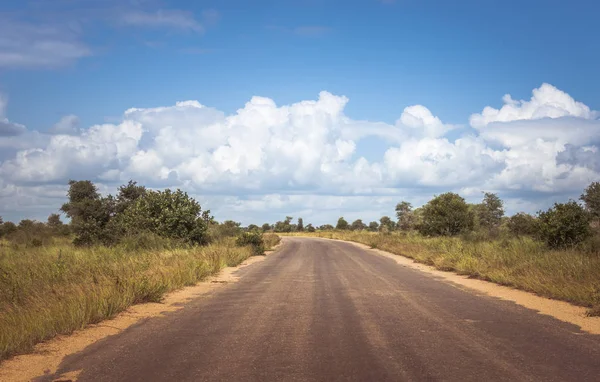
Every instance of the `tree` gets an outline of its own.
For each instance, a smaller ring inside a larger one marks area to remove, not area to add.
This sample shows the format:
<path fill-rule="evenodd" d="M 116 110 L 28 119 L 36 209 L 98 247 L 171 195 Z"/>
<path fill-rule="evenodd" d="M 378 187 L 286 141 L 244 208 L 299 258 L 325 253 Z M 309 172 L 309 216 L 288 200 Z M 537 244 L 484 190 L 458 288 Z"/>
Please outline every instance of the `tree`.
<path fill-rule="evenodd" d="M 207 226 L 202 217 L 200 204 L 186 193 L 178 189 L 174 192 L 169 189 L 162 191 L 147 191 L 144 196 L 137 199 L 123 214 L 123 222 L 128 232 L 139 232 L 148 231 L 160 236 L 178 239 L 194 244 L 204 244 L 208 242 Z M 240 223 L 233 222 L 235 226 L 239 228 Z"/>
<path fill-rule="evenodd" d="M 287 215 L 285 219 L 283 222 L 281 221 L 276 222 L 274 227 L 274 231 L 277 232 L 291 232 L 293 228 L 291 222 L 293 218 L 294 217 L 288 216 Z"/>
<path fill-rule="evenodd" d="M 298 218 L 298 222 L 296 228 L 296 230 L 300 232 L 304 231 L 304 227 L 303 220 L 302 218 Z"/>
<path fill-rule="evenodd" d="M 340 230 L 345 230 L 349 229 L 349 225 L 347 221 L 342 217 L 340 217 L 337 222 L 335 229 Z"/>
<path fill-rule="evenodd" d="M 8 235 L 14 232 L 18 229 L 16 225 L 12 222 L 8 221 L 6 222 L 4 222 L 0 227 L 0 237 Z"/>
<path fill-rule="evenodd" d="M 115 213 L 115 199 L 110 195 L 104 198 L 100 196 L 96 187 L 90 180 L 78 181 L 70 180 L 67 194 L 69 201 L 61 206 L 61 211 L 65 213 L 71 220 L 71 225 L 75 234 L 74 244 L 79 245 L 90 245 L 96 243 L 102 243 L 107 245 L 114 244 L 118 239 L 117 227 L 113 224 L 109 224 Z"/>
<path fill-rule="evenodd" d="M 483 202 L 476 207 L 478 222 L 481 227 L 490 230 L 498 228 L 504 215 L 503 202 L 496 194 L 487 192 L 485 192 Z"/>
<path fill-rule="evenodd" d="M 251 224 L 247 226 L 247 231 L 259 231 L 259 227 L 258 226 L 254 224 Z"/>
<path fill-rule="evenodd" d="M 555 203 L 554 207 L 544 212 L 539 212 L 540 234 L 542 238 L 550 248 L 564 248 L 574 246 L 580 243 L 590 236 L 590 214 L 576 202 L 572 200 L 566 203 Z"/>
<path fill-rule="evenodd" d="M 63 224 L 63 223 L 60 219 L 60 215 L 55 213 L 51 213 L 53 214 L 50 214 L 47 220 L 47 223 L 48 227 L 55 229 L 60 228 Z"/>
<path fill-rule="evenodd" d="M 507 228 L 513 235 L 518 236 L 525 236 L 523 235 L 535 236 L 538 232 L 538 222 L 536 218 L 526 213 L 520 212 L 510 217 L 507 222 Z"/>
<path fill-rule="evenodd" d="M 375 232 L 378 231 L 379 225 L 379 223 L 375 221 L 371 221 L 373 222 L 370 222 L 368 227 L 369 231 Z"/>
<path fill-rule="evenodd" d="M 309 232 L 315 232 L 315 229 L 312 224 L 309 223 L 306 227 L 306 230 Z"/>
<path fill-rule="evenodd" d="M 329 231 L 334 229 L 333 225 L 329 224 L 320 225 L 318 229 L 322 231 Z"/>
<path fill-rule="evenodd" d="M 415 223 L 415 219 L 411 203 L 403 201 L 396 205 L 395 209 L 398 222 L 397 225 L 399 229 L 404 230 L 409 230 L 413 228 Z"/>
<path fill-rule="evenodd" d="M 215 220 L 213 215 L 211 215 L 211 211 L 209 210 L 203 210 L 201 216 L 202 220 L 209 226 L 218 224 L 219 223 Z"/>
<path fill-rule="evenodd" d="M 587 210 L 590 214 L 592 219 L 599 223 L 600 223 L 600 182 L 593 182 L 587 187 L 583 193 L 580 198 L 584 203 Z"/>
<path fill-rule="evenodd" d="M 474 222 L 474 215 L 469 211 L 469 207 L 465 200 L 457 194 L 449 192 L 435 197 L 424 206 L 422 210 L 422 222 L 419 226 L 419 230 L 422 234 L 435 236 L 440 235 L 449 236 L 453 236 L 472 229 Z"/>
<path fill-rule="evenodd" d="M 264 223 L 261 228 L 262 228 L 262 231 L 265 232 L 269 231 L 273 228 L 272 227 L 269 223 Z"/>
<path fill-rule="evenodd" d="M 123 185 L 118 188 L 118 193 L 116 199 L 116 204 L 115 208 L 117 213 L 121 213 L 125 211 L 129 206 L 139 198 L 145 195 L 147 189 L 143 186 L 138 186 L 136 181 L 131 180 L 125 185 Z"/>
<path fill-rule="evenodd" d="M 363 230 L 367 228 L 367 226 L 363 223 L 361 219 L 357 219 L 350 225 L 350 229 L 354 231 Z"/>
<path fill-rule="evenodd" d="M 394 231 L 396 227 L 396 223 L 389 217 L 388 216 L 384 216 L 380 218 L 379 231 L 384 233 L 388 233 Z"/>

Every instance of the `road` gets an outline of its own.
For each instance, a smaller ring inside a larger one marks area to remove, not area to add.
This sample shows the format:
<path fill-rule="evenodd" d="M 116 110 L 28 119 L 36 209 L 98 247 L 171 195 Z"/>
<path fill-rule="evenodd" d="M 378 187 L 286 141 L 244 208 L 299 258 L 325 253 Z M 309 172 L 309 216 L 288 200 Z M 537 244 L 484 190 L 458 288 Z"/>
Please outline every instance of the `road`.
<path fill-rule="evenodd" d="M 600 381 L 600 336 L 581 333 L 577 327 L 537 313 L 510 302 L 476 294 L 423 272 L 399 265 L 391 259 L 368 252 L 348 243 L 309 238 L 286 238 L 284 246 L 265 260 L 242 269 L 240 281 L 223 286 L 207 296 L 190 302 L 181 310 L 134 325 L 120 334 L 98 342 L 79 353 L 67 357 L 54 377 L 70 371 L 81 370 L 77 381 L 451 381 Z M 40 380 L 52 380 L 52 375 Z"/>

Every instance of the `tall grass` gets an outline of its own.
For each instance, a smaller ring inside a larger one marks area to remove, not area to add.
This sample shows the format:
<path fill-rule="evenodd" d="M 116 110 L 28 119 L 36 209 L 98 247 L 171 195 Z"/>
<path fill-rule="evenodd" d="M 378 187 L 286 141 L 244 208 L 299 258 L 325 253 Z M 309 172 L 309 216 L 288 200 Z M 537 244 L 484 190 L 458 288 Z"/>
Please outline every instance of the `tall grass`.
<path fill-rule="evenodd" d="M 481 241 L 472 241 L 457 237 L 440 237 L 428 238 L 415 234 L 405 234 L 401 233 L 387 234 L 372 233 L 360 231 L 324 231 L 305 235 L 358 242 L 399 255 L 405 256 L 445 271 L 451 271 L 535 293 L 541 296 L 567 301 L 582 306 L 590 308 L 589 315 L 600 315 L 600 255 L 576 250 L 550 250 L 540 242 L 529 238 L 509 238 Z"/>
<path fill-rule="evenodd" d="M 68 239 L 57 239 L 53 244 L 32 248 L 0 240 L 0 361 L 14 354 L 30 351 L 35 344 L 58 334 L 66 334 L 86 326 L 114 316 L 133 304 L 144 302 L 158 302 L 166 292 L 185 286 L 191 285 L 226 266 L 235 266 L 252 254 L 251 247 L 236 247 L 234 237 L 203 247 L 182 247 L 151 235 L 146 237 L 126 240 L 120 246 L 111 248 L 103 247 L 77 248 L 68 243 Z"/>

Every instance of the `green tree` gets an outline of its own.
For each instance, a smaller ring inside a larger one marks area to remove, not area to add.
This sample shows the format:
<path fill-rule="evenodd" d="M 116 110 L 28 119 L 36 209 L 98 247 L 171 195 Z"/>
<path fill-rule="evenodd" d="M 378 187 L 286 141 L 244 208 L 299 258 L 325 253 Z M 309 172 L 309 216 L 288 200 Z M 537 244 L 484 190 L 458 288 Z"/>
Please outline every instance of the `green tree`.
<path fill-rule="evenodd" d="M 537 235 L 538 231 L 538 222 L 536 218 L 526 213 L 520 212 L 510 217 L 507 222 L 507 228 L 513 235 L 518 236 L 533 236 Z"/>
<path fill-rule="evenodd" d="M 476 210 L 478 222 L 481 227 L 490 230 L 498 228 L 504 215 L 503 201 L 494 193 L 485 192 L 483 200 L 481 204 L 477 205 Z"/>
<path fill-rule="evenodd" d="M 424 206 L 422 210 L 422 221 L 419 226 L 419 230 L 422 234 L 434 236 L 442 235 L 447 236 L 454 236 L 472 229 L 474 222 L 474 216 L 469 210 L 469 206 L 462 197 L 457 194 L 449 192 L 435 197 Z"/>
<path fill-rule="evenodd" d="M 349 225 L 347 221 L 342 217 L 340 217 L 337 222 L 335 229 L 340 230 L 345 230 L 349 229 Z"/>
<path fill-rule="evenodd" d="M 264 232 L 266 232 L 271 230 L 272 228 L 272 226 L 268 223 L 264 223 L 262 226 L 263 233 Z"/>
<path fill-rule="evenodd" d="M 298 222 L 296 228 L 296 230 L 300 232 L 304 231 L 304 227 L 303 220 L 302 218 L 298 218 Z"/>
<path fill-rule="evenodd" d="M 47 223 L 48 227 L 55 229 L 62 227 L 63 223 L 60 218 L 60 214 L 53 213 L 48 216 Z"/>
<path fill-rule="evenodd" d="M 315 232 L 315 229 L 313 225 L 309 223 L 306 227 L 306 230 L 309 232 Z"/>
<path fill-rule="evenodd" d="M 128 232 L 142 232 L 147 231 L 163 237 L 179 239 L 192 244 L 204 244 L 208 242 L 207 226 L 201 214 L 201 207 L 198 202 L 179 189 L 174 192 L 169 189 L 162 191 L 147 191 L 144 196 L 137 199 L 123 214 L 123 222 Z"/>
<path fill-rule="evenodd" d="M 551 208 L 544 212 L 539 212 L 540 234 L 542 238 L 550 248 L 564 248 L 574 246 L 580 243 L 590 236 L 590 214 L 576 202 L 572 200 L 566 203 L 557 203 Z"/>
<path fill-rule="evenodd" d="M 366 229 L 367 227 L 363 222 L 361 219 L 357 219 L 350 225 L 350 229 L 354 231 L 358 231 Z"/>
<path fill-rule="evenodd" d="M 383 233 L 389 233 L 395 230 L 396 226 L 396 224 L 391 218 L 387 216 L 384 216 L 380 218 L 379 231 Z"/>
<path fill-rule="evenodd" d="M 78 181 L 70 180 L 67 195 L 69 201 L 61 206 L 61 211 L 65 213 L 71 220 L 71 224 L 73 232 L 76 236 L 74 240 L 74 245 L 89 245 L 97 243 L 101 243 L 107 245 L 114 244 L 118 239 L 118 233 L 116 227 L 110 223 L 115 213 L 115 199 L 110 195 L 104 198 L 100 196 L 96 187 L 90 180 Z"/>
<path fill-rule="evenodd" d="M 291 222 L 293 219 L 293 217 L 287 215 L 284 221 L 279 221 L 275 223 L 274 230 L 276 232 L 291 232 L 293 228 Z"/>
<path fill-rule="evenodd" d="M 583 193 L 580 198 L 584 203 L 588 212 L 590 213 L 592 219 L 596 221 L 597 224 L 600 223 L 600 182 L 593 182 L 587 187 Z"/>
<path fill-rule="evenodd" d="M 259 227 L 258 226 L 254 224 L 251 224 L 247 226 L 247 231 L 259 231 Z"/>
<path fill-rule="evenodd" d="M 319 230 L 325 231 L 329 231 L 334 229 L 333 225 L 329 224 L 326 224 L 319 226 Z"/>
<path fill-rule="evenodd" d="M 415 217 L 413 212 L 411 203 L 403 201 L 396 205 L 395 209 L 398 222 L 397 225 L 398 229 L 403 230 L 410 230 L 414 228 L 415 222 Z"/>
<path fill-rule="evenodd" d="M 138 186 L 136 181 L 131 180 L 125 185 L 123 185 L 118 188 L 118 193 L 116 199 L 116 203 L 115 208 L 117 213 L 122 213 L 133 203 L 139 198 L 145 195 L 147 189 L 143 186 Z"/>
<path fill-rule="evenodd" d="M 373 222 L 370 222 L 368 227 L 369 231 L 375 232 L 378 231 L 379 227 L 379 223 L 375 221 L 371 221 Z"/>

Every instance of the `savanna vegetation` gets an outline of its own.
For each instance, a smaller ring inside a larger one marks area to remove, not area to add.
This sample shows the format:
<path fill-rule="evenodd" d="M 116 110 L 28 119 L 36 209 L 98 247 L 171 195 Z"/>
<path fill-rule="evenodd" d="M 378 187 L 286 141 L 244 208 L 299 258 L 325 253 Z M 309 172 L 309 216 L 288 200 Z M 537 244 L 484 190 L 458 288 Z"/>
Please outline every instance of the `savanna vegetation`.
<path fill-rule="evenodd" d="M 326 225 L 311 233 L 291 230 L 285 232 L 358 242 L 396 254 L 410 257 L 416 261 L 434 266 L 440 270 L 451 271 L 532 292 L 542 296 L 566 301 L 589 308 L 589 315 L 600 315 L 600 182 L 595 182 L 586 188 L 580 198 L 581 203 L 571 200 L 564 203 L 556 203 L 549 209 L 532 215 L 521 212 L 509 217 L 504 215 L 504 202 L 494 193 L 485 193 L 480 204 L 469 204 L 459 194 L 447 193 L 435 197 L 420 208 L 413 209 L 412 204 L 404 200 L 396 205 L 396 220 L 384 215 L 379 221 L 365 224 L 360 219 L 349 224 L 342 216 L 338 220 L 336 226 Z"/>
<path fill-rule="evenodd" d="M 160 301 L 166 292 L 195 283 L 227 266 L 235 266 L 251 255 L 261 255 L 279 242 L 279 237 L 271 233 L 264 234 L 257 226 L 242 228 L 240 223 L 231 221 L 217 222 L 208 210 L 202 210 L 198 202 L 180 190 L 150 190 L 133 182 L 120 186 L 117 195 L 102 196 L 91 181 L 70 181 L 67 201 L 60 209 L 71 221 L 63 223 L 58 214 L 51 214 L 46 222 L 23 220 L 17 224 L 0 220 L 0 360 L 15 354 L 30 351 L 35 344 L 58 334 L 64 334 L 114 316 L 133 304 Z"/>

